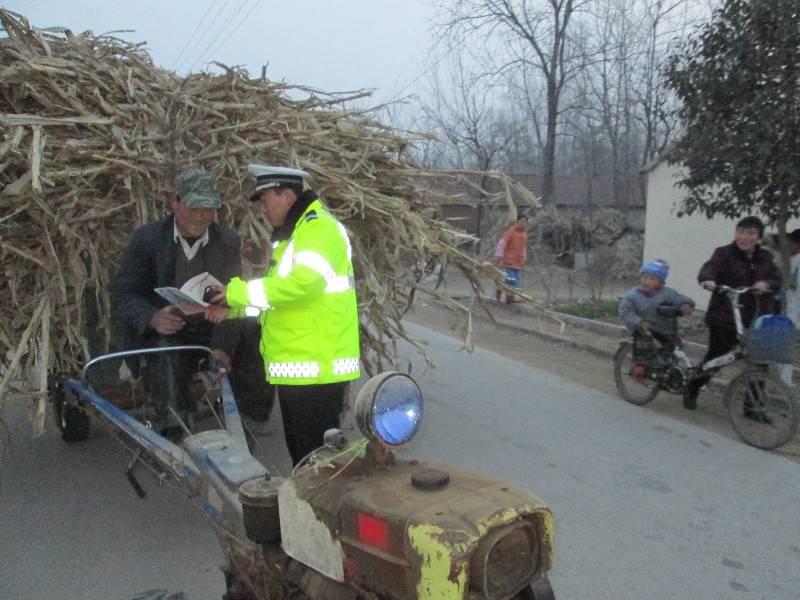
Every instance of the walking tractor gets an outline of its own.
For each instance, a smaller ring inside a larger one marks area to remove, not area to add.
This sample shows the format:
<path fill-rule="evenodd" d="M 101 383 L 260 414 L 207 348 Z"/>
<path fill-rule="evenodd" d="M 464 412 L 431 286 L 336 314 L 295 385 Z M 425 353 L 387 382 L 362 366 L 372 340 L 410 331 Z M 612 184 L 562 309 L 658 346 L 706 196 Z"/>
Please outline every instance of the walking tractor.
<path fill-rule="evenodd" d="M 339 429 L 326 432 L 325 444 L 302 461 L 287 478 L 272 475 L 250 452 L 245 432 L 227 376 L 214 363 L 207 347 L 180 346 L 107 354 L 88 362 L 80 377 L 58 382 L 52 394 L 57 422 L 65 441 L 80 441 L 88 436 L 90 415 L 110 429 L 132 454 L 127 475 L 140 497 L 146 495 L 135 474 L 140 466 L 149 467 L 164 481 L 172 484 L 209 518 L 225 553 L 226 600 L 300 599 L 311 600 L 545 600 L 555 598 L 547 576 L 553 564 L 553 520 L 550 510 L 534 495 L 501 482 L 445 465 L 396 459 L 394 450 L 410 442 L 421 426 L 424 400 L 416 382 L 406 374 L 385 371 L 364 383 L 353 406 L 362 438 L 348 441 Z M 192 393 L 194 404 L 182 424 L 185 433 L 179 442 L 170 441 L 149 428 L 149 400 L 135 399 L 136 393 L 122 395 L 103 386 L 101 374 L 115 371 L 154 352 L 191 352 L 209 356 Z"/>

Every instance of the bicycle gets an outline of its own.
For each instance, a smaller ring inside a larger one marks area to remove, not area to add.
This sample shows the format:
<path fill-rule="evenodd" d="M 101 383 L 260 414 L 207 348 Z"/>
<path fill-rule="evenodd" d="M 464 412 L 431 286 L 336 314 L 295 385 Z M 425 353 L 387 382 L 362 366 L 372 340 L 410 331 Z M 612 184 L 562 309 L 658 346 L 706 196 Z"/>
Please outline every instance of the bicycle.
<path fill-rule="evenodd" d="M 727 353 L 698 365 L 693 364 L 683 350 L 680 338 L 674 334 L 659 349 L 653 340 L 653 349 L 644 362 L 634 359 L 633 342 L 623 340 L 614 358 L 614 372 L 617 389 L 626 401 L 641 406 L 651 402 L 661 390 L 675 394 L 683 394 L 691 381 L 743 360 L 746 368 L 725 387 L 724 401 L 734 428 L 739 436 L 748 444 L 763 449 L 774 449 L 788 442 L 797 432 L 800 413 L 792 390 L 776 376 L 769 372 L 766 362 L 755 362 L 748 354 L 747 341 L 741 315 L 740 296 L 754 290 L 750 287 L 736 289 L 725 286 L 717 286 L 718 293 L 724 293 L 730 302 L 733 310 L 739 345 Z M 675 318 L 679 315 L 679 307 L 662 305 L 659 309 L 660 315 Z"/>

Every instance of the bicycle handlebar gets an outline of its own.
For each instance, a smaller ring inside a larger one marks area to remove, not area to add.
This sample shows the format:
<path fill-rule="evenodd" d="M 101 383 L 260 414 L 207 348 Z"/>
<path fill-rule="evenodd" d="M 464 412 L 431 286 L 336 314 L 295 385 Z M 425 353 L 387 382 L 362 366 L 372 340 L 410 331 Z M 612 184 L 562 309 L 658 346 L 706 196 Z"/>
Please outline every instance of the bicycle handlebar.
<path fill-rule="evenodd" d="M 755 286 L 750 286 L 739 288 L 733 288 L 729 286 L 723 285 L 717 285 L 714 291 L 717 291 L 725 293 L 729 293 L 736 296 L 744 294 L 755 290 Z"/>

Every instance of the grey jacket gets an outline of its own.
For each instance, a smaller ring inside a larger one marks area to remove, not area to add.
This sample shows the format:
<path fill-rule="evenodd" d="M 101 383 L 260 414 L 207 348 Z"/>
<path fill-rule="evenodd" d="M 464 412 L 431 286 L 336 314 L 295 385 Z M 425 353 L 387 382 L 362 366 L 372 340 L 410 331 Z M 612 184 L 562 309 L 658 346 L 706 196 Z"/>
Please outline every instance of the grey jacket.
<path fill-rule="evenodd" d="M 622 318 L 629 333 L 633 332 L 640 322 L 645 321 L 652 323 L 652 331 L 666 335 L 675 335 L 677 327 L 676 319 L 659 315 L 656 308 L 663 303 L 670 303 L 676 306 L 688 304 L 694 307 L 696 303 L 690 298 L 680 294 L 672 288 L 666 286 L 651 296 L 645 295 L 638 287 L 634 287 L 626 293 L 619 306 L 618 314 Z"/>

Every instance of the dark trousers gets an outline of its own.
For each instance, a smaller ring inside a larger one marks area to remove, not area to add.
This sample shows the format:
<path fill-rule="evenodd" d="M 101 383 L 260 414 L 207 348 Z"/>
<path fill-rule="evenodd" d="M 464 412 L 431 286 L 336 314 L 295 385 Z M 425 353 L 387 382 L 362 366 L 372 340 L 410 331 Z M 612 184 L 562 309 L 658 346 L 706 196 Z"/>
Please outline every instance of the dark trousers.
<path fill-rule="evenodd" d="M 708 323 L 709 336 L 708 349 L 703 359 L 703 363 L 723 355 L 729 352 L 738 345 L 738 336 L 734 325 L 721 325 Z M 699 391 L 712 377 L 708 372 L 700 375 L 691 381 L 688 386 L 689 392 L 695 396 Z"/>
<path fill-rule="evenodd" d="M 261 329 L 257 318 L 244 318 L 230 321 L 238 323 L 238 331 L 232 334 L 227 334 L 224 343 L 211 347 L 223 349 L 230 356 L 232 365 L 230 376 L 231 385 L 240 411 L 243 415 L 258 421 L 267 421 L 274 405 L 274 388 L 265 378 L 264 361 L 260 351 Z M 225 324 L 221 322 L 215 329 Z M 211 344 L 216 343 L 213 337 Z"/>
<path fill-rule="evenodd" d="M 347 388 L 347 382 L 313 385 L 277 385 L 277 391 L 283 422 L 284 433 L 288 450 L 294 465 L 312 451 L 323 445 L 325 430 L 339 428 L 344 399 Z"/>
<path fill-rule="evenodd" d="M 235 319 L 210 327 L 210 324 L 187 322 L 187 326 L 177 334 L 168 336 L 153 335 L 148 345 L 163 347 L 197 344 L 224 351 L 231 359 L 230 382 L 240 410 L 244 415 L 259 420 L 266 420 L 271 412 L 273 401 L 273 387 L 265 380 L 263 360 L 259 352 L 260 328 L 257 319 Z M 189 406 L 189 390 L 192 374 L 197 371 L 199 361 L 207 357 L 207 353 L 165 352 L 149 357 L 148 380 L 157 420 L 165 420 L 170 405 L 183 417 Z"/>
<path fill-rule="evenodd" d="M 649 334 L 645 334 L 637 328 L 633 333 L 633 358 L 636 363 L 645 363 L 657 353 L 661 351 L 670 352 L 674 349 L 675 343 L 675 337 L 653 331 Z"/>

